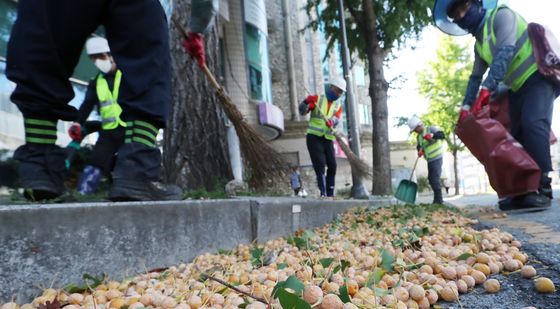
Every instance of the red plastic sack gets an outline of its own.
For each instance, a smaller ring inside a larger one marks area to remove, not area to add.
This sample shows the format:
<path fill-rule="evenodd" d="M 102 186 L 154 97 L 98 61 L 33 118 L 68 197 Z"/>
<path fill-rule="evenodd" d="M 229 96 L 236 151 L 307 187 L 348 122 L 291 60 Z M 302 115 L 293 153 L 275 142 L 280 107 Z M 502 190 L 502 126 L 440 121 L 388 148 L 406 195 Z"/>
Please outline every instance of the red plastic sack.
<path fill-rule="evenodd" d="M 511 123 L 509 113 L 509 100 L 507 95 L 504 95 L 494 101 L 490 105 L 490 118 L 498 120 L 504 127 L 510 133 Z M 555 144 L 558 140 L 551 128 L 549 136 L 550 145 Z"/>
<path fill-rule="evenodd" d="M 457 135 L 471 152 L 484 166 L 489 178 L 491 186 L 497 193 L 500 198 L 515 196 L 523 194 L 528 192 L 537 191 L 539 186 L 541 173 L 540 169 L 536 163 L 517 141 L 515 140 L 498 120 L 490 118 L 490 106 L 485 106 L 482 110 L 475 114 L 470 114 L 462 121 L 457 124 L 456 131 Z"/>

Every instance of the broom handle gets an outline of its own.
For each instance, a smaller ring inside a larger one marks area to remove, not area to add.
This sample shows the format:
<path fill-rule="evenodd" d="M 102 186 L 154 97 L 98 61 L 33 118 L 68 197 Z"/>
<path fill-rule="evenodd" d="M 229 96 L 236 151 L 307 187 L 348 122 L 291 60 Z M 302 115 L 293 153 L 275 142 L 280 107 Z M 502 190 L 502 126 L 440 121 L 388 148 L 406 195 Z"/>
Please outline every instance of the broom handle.
<path fill-rule="evenodd" d="M 202 67 L 201 68 L 215 89 L 219 91 L 223 91 L 222 87 L 217 81 L 215 77 L 211 72 L 205 63 L 204 63 Z M 179 22 L 175 16 L 174 15 L 172 19 L 175 25 L 180 31 L 182 35 L 185 39 L 188 38 L 188 33 L 184 26 Z"/>
<path fill-rule="evenodd" d="M 409 181 L 411 181 L 416 167 L 417 165 L 417 163 L 420 157 L 417 156 L 417 157 L 414 164 L 411 174 L 409 178 Z"/>

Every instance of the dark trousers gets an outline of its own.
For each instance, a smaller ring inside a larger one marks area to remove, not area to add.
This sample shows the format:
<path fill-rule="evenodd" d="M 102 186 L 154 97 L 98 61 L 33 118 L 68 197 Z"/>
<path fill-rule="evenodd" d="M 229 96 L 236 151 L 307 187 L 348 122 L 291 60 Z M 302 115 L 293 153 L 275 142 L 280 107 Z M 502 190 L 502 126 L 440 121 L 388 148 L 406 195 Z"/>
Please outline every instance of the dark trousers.
<path fill-rule="evenodd" d="M 99 131 L 99 137 L 88 160 L 88 164 L 101 169 L 105 173 L 110 172 L 113 168 L 116 154 L 119 148 L 124 143 L 125 131 L 125 127 L 119 126 L 118 128 L 110 130 L 103 130 Z"/>
<path fill-rule="evenodd" d="M 334 196 L 335 179 L 337 166 L 333 142 L 322 137 L 319 137 L 308 133 L 306 139 L 307 146 L 316 175 L 318 187 L 320 191 L 321 196 Z M 327 167 L 326 177 L 325 175 L 325 166 Z"/>
<path fill-rule="evenodd" d="M 441 175 L 442 171 L 443 157 L 438 159 L 434 160 L 428 162 L 428 180 L 434 194 L 434 203 L 443 203 L 442 197 L 441 186 Z"/>
<path fill-rule="evenodd" d="M 549 136 L 553 111 L 553 103 L 558 94 L 558 89 L 549 81 L 539 73 L 537 72 L 532 75 L 518 91 L 509 93 L 511 126 L 511 133 L 514 138 L 522 144 L 525 149 L 537 163 L 543 173 L 547 173 L 552 171 Z"/>
<path fill-rule="evenodd" d="M 75 108 L 66 104 L 73 98 L 74 94 L 69 80 L 78 61 L 85 42 L 89 35 L 101 25 L 104 26 L 113 57 L 123 73 L 119 94 L 119 103 L 123 109 L 123 120 L 143 119 L 163 128 L 165 123 L 171 99 L 170 86 L 170 60 L 168 36 L 168 28 L 164 12 L 158 0 L 42 0 L 19 0 L 18 5 L 18 16 L 13 28 L 8 45 L 6 74 L 8 78 L 16 84 L 16 88 L 11 97 L 25 117 L 45 119 L 74 121 L 77 113 Z"/>

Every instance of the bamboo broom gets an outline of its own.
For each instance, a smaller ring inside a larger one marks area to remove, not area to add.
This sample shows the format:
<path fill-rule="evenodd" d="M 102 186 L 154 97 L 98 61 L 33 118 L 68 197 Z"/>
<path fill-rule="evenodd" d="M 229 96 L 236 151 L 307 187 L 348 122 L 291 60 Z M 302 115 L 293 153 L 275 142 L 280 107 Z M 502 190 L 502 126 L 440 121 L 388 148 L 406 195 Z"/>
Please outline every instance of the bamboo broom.
<path fill-rule="evenodd" d="M 205 64 L 203 64 L 202 69 L 207 78 L 215 89 L 219 98 L 220 103 L 227 116 L 234 126 L 237 134 L 239 138 L 241 151 L 243 155 L 245 165 L 249 170 L 249 183 L 252 187 L 259 188 L 263 188 L 272 181 L 285 178 L 287 174 L 289 166 L 285 161 L 282 155 L 278 152 L 251 126 L 244 120 L 243 115 L 238 109 L 223 87 L 221 86 Z M 184 39 L 188 38 L 188 33 L 181 23 L 173 16 L 173 22 L 180 31 Z"/>
<path fill-rule="evenodd" d="M 331 132 L 335 137 L 342 150 L 345 154 L 348 160 L 351 167 L 352 174 L 358 176 L 356 177 L 364 178 L 366 177 L 373 178 L 373 174 L 372 169 L 369 165 L 358 157 L 350 148 L 344 141 L 343 137 L 346 137 L 342 133 L 337 131 L 330 127 Z M 322 112 L 321 115 L 326 122 L 328 119 Z"/>

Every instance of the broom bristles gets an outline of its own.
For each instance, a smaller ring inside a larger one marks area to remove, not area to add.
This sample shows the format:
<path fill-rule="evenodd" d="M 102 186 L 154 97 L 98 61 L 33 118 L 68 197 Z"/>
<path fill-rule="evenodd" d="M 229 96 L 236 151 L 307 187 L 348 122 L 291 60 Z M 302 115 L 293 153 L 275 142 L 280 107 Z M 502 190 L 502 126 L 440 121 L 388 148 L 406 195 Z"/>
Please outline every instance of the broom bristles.
<path fill-rule="evenodd" d="M 367 177 L 373 178 L 373 174 L 372 170 L 367 163 L 362 160 L 355 154 L 352 151 L 339 134 L 335 133 L 335 136 L 341 148 L 345 154 L 348 160 L 351 167 L 352 173 L 358 177 L 364 178 Z"/>
<path fill-rule="evenodd" d="M 251 126 L 243 119 L 243 116 L 229 97 L 221 90 L 217 92 L 223 107 L 226 114 L 234 126 L 240 142 L 240 148 L 246 164 L 250 171 L 250 178 L 249 182 L 253 187 L 260 188 L 270 185 L 274 182 L 283 181 L 287 174 L 289 166 L 285 161 L 283 156 L 277 151 Z"/>

